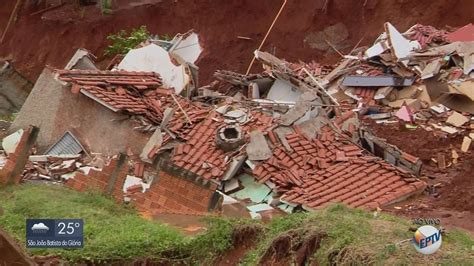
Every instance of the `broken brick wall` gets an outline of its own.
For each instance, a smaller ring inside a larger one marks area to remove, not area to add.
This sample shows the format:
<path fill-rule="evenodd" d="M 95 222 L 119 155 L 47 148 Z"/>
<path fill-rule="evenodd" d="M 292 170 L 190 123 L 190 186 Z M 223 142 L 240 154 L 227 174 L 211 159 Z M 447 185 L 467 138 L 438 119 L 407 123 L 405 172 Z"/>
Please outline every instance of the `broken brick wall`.
<path fill-rule="evenodd" d="M 30 154 L 30 151 L 34 144 L 36 140 L 38 133 L 39 128 L 32 127 L 28 127 L 24 132 L 21 137 L 13 153 L 8 154 L 8 156 L 4 166 L 0 170 L 0 185 L 19 184 L 22 177 L 22 173 L 27 161 Z"/>
<path fill-rule="evenodd" d="M 130 122 L 127 116 L 115 113 L 84 95 L 71 93 L 70 89 L 65 87 L 58 81 L 54 79 L 54 74 L 49 69 L 45 69 L 41 75 L 10 129 L 12 131 L 32 124 L 41 128 L 37 143 L 39 153 L 44 152 L 62 136 L 67 131 L 73 130 L 74 134 L 89 151 L 111 155 L 126 151 L 129 146 L 134 153 L 140 153 L 149 136 L 133 130 L 134 125 Z"/>
<path fill-rule="evenodd" d="M 135 205 L 140 211 L 147 212 L 152 214 L 163 213 L 202 215 L 206 215 L 215 210 L 220 203 L 220 197 L 217 191 L 217 185 L 211 182 L 203 183 L 201 181 L 190 178 L 182 170 L 172 171 L 168 170 L 161 170 L 157 179 L 154 180 L 150 188 L 144 193 L 137 193 L 133 195 L 132 199 Z"/>
<path fill-rule="evenodd" d="M 139 192 L 129 195 L 134 205 L 139 211 L 153 214 L 162 213 L 184 214 L 197 215 L 207 215 L 211 212 L 217 209 L 221 202 L 220 195 L 216 192 L 217 184 L 194 179 L 196 176 L 178 168 L 178 170 L 172 171 L 160 171 L 148 190 L 144 193 Z M 86 174 L 77 171 L 73 178 L 67 180 L 66 186 L 81 192 L 88 191 L 97 191 L 111 195 L 119 202 L 123 202 L 124 197 L 123 188 L 128 172 L 128 166 L 125 159 L 122 160 L 118 159 L 114 159 L 100 171 L 92 169 Z"/>
<path fill-rule="evenodd" d="M 98 170 L 92 169 L 86 174 L 77 171 L 73 178 L 67 179 L 66 186 L 82 192 L 87 191 L 98 191 L 113 196 L 117 202 L 123 202 L 123 187 L 128 171 L 128 167 L 125 158 L 121 159 L 112 159 L 102 170 Z"/>

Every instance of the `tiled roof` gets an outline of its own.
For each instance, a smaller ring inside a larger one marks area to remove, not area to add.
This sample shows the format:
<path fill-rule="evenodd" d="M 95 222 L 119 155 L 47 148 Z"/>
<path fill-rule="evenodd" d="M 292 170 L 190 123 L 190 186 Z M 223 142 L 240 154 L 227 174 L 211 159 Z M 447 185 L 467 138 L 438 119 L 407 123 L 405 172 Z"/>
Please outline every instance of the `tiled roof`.
<path fill-rule="evenodd" d="M 272 181 L 282 194 L 282 200 L 293 203 L 305 205 L 310 208 L 316 208 L 331 202 L 342 202 L 354 207 L 373 208 L 387 204 L 421 190 L 425 188 L 425 183 L 409 176 L 401 169 L 395 167 L 377 157 L 369 156 L 363 150 L 332 130 L 329 126 L 324 126 L 317 138 L 313 140 L 309 140 L 299 133 L 288 134 L 286 138 L 293 152 L 288 152 L 284 147 L 278 147 L 274 150 L 273 157 L 254 168 L 253 173 L 260 182 Z"/>
<path fill-rule="evenodd" d="M 365 76 L 369 76 L 373 77 L 386 75 L 385 73 L 384 75 L 383 68 L 380 66 L 376 66 L 370 65 L 366 63 L 360 63 L 358 66 L 351 71 L 349 73 L 353 75 Z"/>
<path fill-rule="evenodd" d="M 188 140 L 185 144 L 181 144 L 176 147 L 172 160 L 174 164 L 178 166 L 194 173 L 207 179 L 216 178 L 224 174 L 225 169 L 225 152 L 217 147 L 215 141 L 217 128 L 224 124 L 222 120 L 215 121 L 213 120 L 216 116 L 216 112 L 209 116 L 201 123 L 195 127 L 187 136 Z"/>
<path fill-rule="evenodd" d="M 272 130 L 273 118 L 258 112 L 252 112 L 253 120 L 241 127 L 248 141 L 248 133 L 253 129 L 258 129 L 267 135 L 273 149 L 273 156 L 266 161 L 257 165 L 252 172 L 259 182 L 271 181 L 277 186 L 278 192 L 282 193 L 282 200 L 297 204 L 302 204 L 310 208 L 315 208 L 330 202 L 343 202 L 355 207 L 373 208 L 384 205 L 424 189 L 425 183 L 410 176 L 407 172 L 393 166 L 377 157 L 367 155 L 365 151 L 335 132 L 328 126 L 323 127 L 317 138 L 312 140 L 306 139 L 297 125 L 294 133 L 286 135 L 286 139 L 293 152 L 287 151 L 278 139 Z M 173 164 L 196 174 L 206 179 L 220 180 L 228 168 L 231 158 L 244 153 L 246 149 L 238 149 L 227 152 L 217 147 L 215 139 L 219 128 L 226 124 L 220 114 L 213 112 L 203 121 L 192 129 L 187 137 L 186 143 L 177 146 L 172 157 Z M 353 116 L 353 112 L 347 112 L 334 120 L 334 127 L 341 127 L 342 123 Z"/>
<path fill-rule="evenodd" d="M 226 124 L 220 114 L 216 112 L 212 112 L 204 121 L 194 127 L 185 138 L 187 142 L 176 147 L 171 161 L 176 165 L 207 179 L 221 179 L 228 167 L 228 162 L 234 157 L 245 152 L 245 150 L 234 150 L 227 152 L 217 147 L 216 140 L 217 130 Z M 272 118 L 260 112 L 251 112 L 251 119 L 246 124 L 242 126 L 242 131 L 246 134 L 244 138 L 248 139 L 248 133 L 253 130 L 258 130 L 263 132 L 272 125 Z"/>
<path fill-rule="evenodd" d="M 185 136 L 194 125 L 206 117 L 208 113 L 208 109 L 190 101 L 178 95 L 170 95 L 174 92 L 170 89 L 161 88 L 161 79 L 158 74 L 151 72 L 106 71 L 94 70 L 57 70 L 60 80 L 71 83 L 71 91 L 74 93 L 82 93 L 90 97 L 111 109 L 117 112 L 120 111 L 138 115 L 142 115 L 155 124 L 159 125 L 163 118 L 164 111 L 168 108 L 174 108 L 174 114 L 167 127 L 180 136 Z"/>

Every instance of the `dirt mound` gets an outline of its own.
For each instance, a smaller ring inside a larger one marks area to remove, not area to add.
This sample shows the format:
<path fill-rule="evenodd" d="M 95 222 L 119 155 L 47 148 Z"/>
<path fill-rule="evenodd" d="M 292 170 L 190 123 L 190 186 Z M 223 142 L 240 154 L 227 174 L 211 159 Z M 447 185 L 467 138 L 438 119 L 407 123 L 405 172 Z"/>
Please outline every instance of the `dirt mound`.
<path fill-rule="evenodd" d="M 245 72 L 254 51 L 258 46 L 280 6 L 280 2 L 272 0 L 251 1 L 167 0 L 160 1 L 146 0 L 124 1 L 114 1 L 113 14 L 103 16 L 95 6 L 77 7 L 69 2 L 61 7 L 38 15 L 29 15 L 43 7 L 23 6 L 17 21 L 11 27 L 3 44 L 0 45 L 0 57 L 12 60 L 16 68 L 33 82 L 46 64 L 62 68 L 77 48 L 83 47 L 93 52 L 105 66 L 108 59 L 103 57 L 103 49 L 107 46 L 106 36 L 120 30 L 146 25 L 152 33 L 173 35 L 193 28 L 198 32 L 205 50 L 197 64 L 200 68 L 200 77 L 201 85 L 209 82 L 212 78 L 212 74 L 217 68 Z M 422 0 L 418 1 L 344 0 L 300 0 L 288 2 L 285 8 L 263 48 L 291 61 L 301 60 L 308 61 L 314 60 L 325 63 L 338 61 L 339 57 L 332 49 L 329 44 L 344 52 L 348 52 L 361 40 L 362 45 L 368 44 L 381 32 L 385 21 L 392 21 L 401 31 L 416 23 L 429 24 L 440 28 L 446 25 L 461 26 L 471 21 L 472 15 L 468 7 L 472 5 L 471 0 L 442 0 L 438 1 Z M 0 29 L 3 30 L 16 0 L 4 0 L 0 12 Z M 250 40 L 236 38 L 239 36 L 249 37 Z"/>
<path fill-rule="evenodd" d="M 459 150 L 464 136 L 458 135 L 448 135 L 445 139 L 434 135 L 433 133 L 420 128 L 413 130 L 407 129 L 400 124 L 382 125 L 372 124 L 371 127 L 375 135 L 386 139 L 388 143 L 395 145 L 402 150 L 420 158 L 424 163 L 422 171 L 422 175 L 427 175 L 434 179 L 431 183 L 445 182 L 445 184 L 440 190 L 441 197 L 437 197 L 437 205 L 461 211 L 470 211 L 474 210 L 474 184 L 472 181 L 472 174 L 474 170 L 474 155 L 472 152 L 464 153 Z M 436 157 L 437 153 L 443 153 L 447 161 L 451 161 L 452 153 L 454 149 L 460 156 L 458 163 L 452 164 L 450 168 L 443 170 L 438 169 L 431 159 Z"/>
<path fill-rule="evenodd" d="M 439 153 L 444 153 L 449 159 L 451 156 L 451 147 L 458 146 L 460 147 L 463 137 L 460 135 L 449 135 L 445 138 L 443 138 L 436 136 L 431 132 L 427 131 L 422 128 L 408 129 L 403 125 L 398 123 L 396 124 L 386 124 L 382 125 L 371 123 L 370 127 L 376 136 L 386 139 L 389 143 L 398 147 L 403 151 L 418 157 L 425 163 L 427 163 Z"/>
<path fill-rule="evenodd" d="M 474 179 L 473 181 L 474 173 L 474 154 L 471 152 L 470 154 L 466 154 L 464 158 L 464 163 L 461 164 L 457 171 L 452 180 L 448 185 L 444 186 L 441 190 L 442 195 L 445 195 L 444 199 L 440 202 L 441 206 L 458 210 L 472 212 L 474 209 Z"/>
<path fill-rule="evenodd" d="M 392 144 L 398 147 L 402 150 L 420 158 L 423 162 L 422 175 L 431 178 L 425 180 L 432 186 L 437 184 L 441 186 L 432 189 L 432 193 L 426 193 L 422 198 L 405 201 L 407 202 L 397 203 L 397 206 L 406 206 L 401 210 L 393 212 L 411 217 L 432 217 L 441 218 L 444 226 L 458 226 L 474 232 L 474 212 L 474 184 L 473 180 L 474 164 L 474 152 L 462 153 L 460 149 L 463 137 L 461 135 L 449 136 L 443 138 L 436 136 L 432 133 L 420 128 L 413 130 L 409 130 L 402 126 L 397 124 L 387 125 L 378 125 L 373 122 L 370 126 L 375 135 L 386 139 L 388 143 Z M 448 162 L 451 161 L 452 154 L 452 150 L 456 151 L 460 157 L 458 163 L 452 165 L 448 168 L 443 170 L 439 169 L 431 159 L 436 157 L 438 153 L 444 154 Z"/>

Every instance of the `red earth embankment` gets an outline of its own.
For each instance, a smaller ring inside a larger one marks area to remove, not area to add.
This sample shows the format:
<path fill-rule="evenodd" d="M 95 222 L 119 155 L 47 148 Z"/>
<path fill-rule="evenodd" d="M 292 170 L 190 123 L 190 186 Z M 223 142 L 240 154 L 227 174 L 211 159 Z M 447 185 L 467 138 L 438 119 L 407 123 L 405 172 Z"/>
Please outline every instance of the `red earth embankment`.
<path fill-rule="evenodd" d="M 107 43 L 106 36 L 120 30 L 146 25 L 152 33 L 172 35 L 192 29 L 198 32 L 205 50 L 199 61 L 201 86 L 212 80 L 212 73 L 217 69 L 224 69 L 245 72 L 252 57 L 252 53 L 258 46 L 282 2 L 274 0 L 262 0 L 258 1 L 246 0 L 219 1 L 203 0 L 137 0 L 133 1 L 115 0 L 113 14 L 103 16 L 94 5 L 82 8 L 70 3 L 43 14 L 33 16 L 29 15 L 43 7 L 23 6 L 17 20 L 9 30 L 4 43 L 0 45 L 0 58 L 12 60 L 15 67 L 31 81 L 35 81 L 42 69 L 46 64 L 62 68 L 77 48 L 82 47 L 91 51 L 103 60 L 103 50 Z M 343 52 L 349 52 L 362 38 L 361 45 L 367 45 L 376 38 L 383 29 L 383 22 L 390 21 L 402 31 L 416 23 L 429 24 L 437 27 L 452 26 L 461 26 L 472 21 L 472 0 L 421 0 L 417 1 L 399 0 L 388 1 L 374 0 L 330 0 L 324 10 L 325 0 L 289 0 L 285 8 L 263 48 L 291 61 L 299 60 L 329 63 L 336 62 L 340 58 L 328 45 L 324 38 Z M 4 0 L 0 9 L 0 29 L 2 32 L 16 0 Z M 248 37 L 252 40 L 240 39 L 236 36 Z"/>

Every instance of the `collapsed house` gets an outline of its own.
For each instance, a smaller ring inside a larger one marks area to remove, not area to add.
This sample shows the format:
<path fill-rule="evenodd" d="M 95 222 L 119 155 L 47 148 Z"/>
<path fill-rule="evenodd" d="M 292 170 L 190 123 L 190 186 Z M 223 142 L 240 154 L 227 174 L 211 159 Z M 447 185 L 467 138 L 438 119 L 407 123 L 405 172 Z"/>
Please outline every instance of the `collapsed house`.
<path fill-rule="evenodd" d="M 255 56 L 264 66 L 264 73 L 244 75 L 228 71 L 216 71 L 217 82 L 197 88 L 197 68 L 194 64 L 201 50 L 196 35 L 188 34 L 177 37 L 170 42 L 151 40 L 128 54 L 108 70 L 98 70 L 93 64 L 92 56 L 79 51 L 64 70 L 45 69 L 13 125 L 12 130 L 34 125 L 40 128 L 35 155 L 30 157 L 22 174 L 25 180 L 42 179 L 57 180 L 76 190 L 97 189 L 136 206 L 142 212 L 151 214 L 168 213 L 204 215 L 217 212 L 226 204 L 243 204 L 251 216 L 256 217 L 279 211 L 292 212 L 296 209 L 312 210 L 336 202 L 369 209 L 387 206 L 423 191 L 427 184 L 419 178 L 421 161 L 376 137 L 362 123 L 366 118 L 382 123 L 401 120 L 411 125 L 427 116 L 425 109 L 436 110 L 439 101 L 460 112 L 469 111 L 470 102 L 464 99 L 461 108 L 451 96 L 469 97 L 468 89 L 460 89 L 471 81 L 472 47 L 470 43 L 456 39 L 456 32 L 446 32 L 419 25 L 402 34 L 388 22 L 386 29 L 371 48 L 354 50 L 336 66 L 287 62 L 268 53 L 256 51 Z M 439 92 L 432 92 L 439 83 L 457 87 Z"/>

